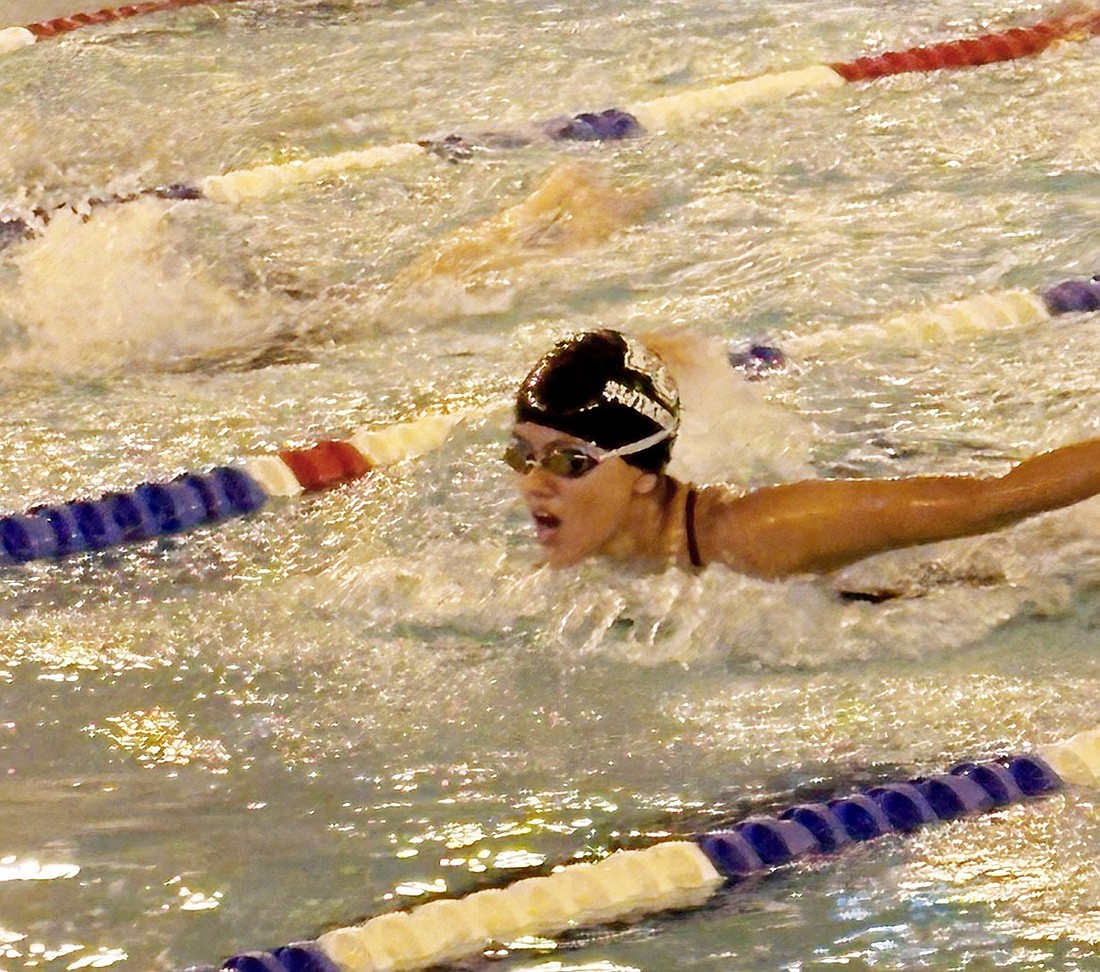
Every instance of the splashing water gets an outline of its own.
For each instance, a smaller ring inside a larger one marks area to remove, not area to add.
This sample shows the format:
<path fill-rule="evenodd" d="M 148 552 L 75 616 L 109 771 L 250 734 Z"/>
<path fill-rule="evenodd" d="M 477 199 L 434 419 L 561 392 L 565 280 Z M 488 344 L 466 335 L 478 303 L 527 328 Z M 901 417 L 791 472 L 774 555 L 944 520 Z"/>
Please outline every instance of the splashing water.
<path fill-rule="evenodd" d="M 765 583 L 725 572 L 635 574 L 601 562 L 558 573 L 537 567 L 535 543 L 500 456 L 513 385 L 558 336 L 593 326 L 697 336 L 707 352 L 678 363 L 686 414 L 675 467 L 687 478 L 751 487 L 801 477 L 1003 472 L 1012 459 L 1098 432 L 1097 315 L 929 325 L 930 309 L 1097 272 L 1096 42 L 1058 45 L 1029 61 L 809 91 L 719 114 L 676 133 L 613 143 L 499 139 L 455 160 L 403 151 L 384 166 L 321 173 L 254 198 L 88 203 L 269 164 L 407 145 L 433 135 L 530 132 L 551 117 L 643 104 L 689 89 L 1031 22 L 1038 13 L 1001 2 L 774 4 L 595 2 L 578 11 L 523 1 L 281 4 L 250 0 L 95 27 L 7 54 L 0 77 L 0 212 L 27 219 L 33 233 L 0 251 L 3 496 L 7 510 L 101 493 L 466 402 L 482 415 L 430 456 L 194 534 L 0 572 L 0 812 L 0 954 L 7 969 L 177 968 L 300 937 L 439 893 L 456 894 L 559 860 L 707 826 L 783 802 L 1060 737 L 1096 720 L 1100 508 L 1095 501 L 986 538 L 885 555 L 823 579 Z M 979 953 L 1006 969 L 1086 967 L 1095 948 L 1096 822 L 1089 792 L 1066 795 L 777 875 L 682 920 L 656 919 L 629 935 L 539 945 L 509 966 L 611 969 L 961 968 Z M 587 209 L 523 223 L 523 204 L 561 167 L 601 173 Z M 751 382 L 726 366 L 727 351 L 754 342 L 777 344 L 789 364 Z M 470 238 L 499 246 L 436 278 L 416 273 Z M 611 231 L 559 248 L 582 215 L 614 217 Z"/>

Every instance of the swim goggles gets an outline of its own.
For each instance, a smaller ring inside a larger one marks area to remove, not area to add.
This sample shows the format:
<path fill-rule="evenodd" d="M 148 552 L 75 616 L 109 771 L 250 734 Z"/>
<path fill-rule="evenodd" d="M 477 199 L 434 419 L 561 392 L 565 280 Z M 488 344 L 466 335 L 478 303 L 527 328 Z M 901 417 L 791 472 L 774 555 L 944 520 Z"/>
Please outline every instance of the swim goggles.
<path fill-rule="evenodd" d="M 514 438 L 502 457 L 513 470 L 524 475 L 538 467 L 554 475 L 570 479 L 581 478 L 606 459 L 639 453 L 664 440 L 671 434 L 669 430 L 662 430 L 643 439 L 612 450 L 605 450 L 591 443 L 576 446 L 564 445 L 553 447 L 540 455 L 531 444 L 520 438 Z"/>

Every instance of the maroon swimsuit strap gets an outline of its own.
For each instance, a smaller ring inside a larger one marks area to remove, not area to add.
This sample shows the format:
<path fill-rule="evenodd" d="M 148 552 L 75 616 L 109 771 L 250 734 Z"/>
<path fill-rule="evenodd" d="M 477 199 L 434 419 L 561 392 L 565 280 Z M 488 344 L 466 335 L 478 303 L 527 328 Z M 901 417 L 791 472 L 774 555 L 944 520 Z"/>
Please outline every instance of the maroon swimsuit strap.
<path fill-rule="evenodd" d="M 695 507 L 698 490 L 693 486 L 688 489 L 685 505 L 685 525 L 688 557 L 693 568 L 700 568 L 704 566 L 698 547 L 695 526 Z"/>

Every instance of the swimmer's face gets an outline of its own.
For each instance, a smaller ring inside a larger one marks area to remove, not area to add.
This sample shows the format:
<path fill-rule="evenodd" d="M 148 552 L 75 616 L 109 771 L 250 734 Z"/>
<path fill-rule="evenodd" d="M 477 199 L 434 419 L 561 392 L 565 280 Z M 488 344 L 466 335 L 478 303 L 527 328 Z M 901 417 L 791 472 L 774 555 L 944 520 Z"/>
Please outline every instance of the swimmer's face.
<path fill-rule="evenodd" d="M 530 423 L 519 423 L 513 430 L 514 443 L 522 453 L 530 452 L 535 464 L 527 471 L 517 473 L 518 488 L 535 524 L 536 539 L 546 552 L 546 562 L 553 567 L 570 566 L 593 554 L 614 554 L 617 546 L 626 541 L 635 496 L 651 491 L 658 478 L 614 457 L 592 464 L 579 459 L 570 465 L 568 450 L 591 451 L 591 447 L 582 440 L 547 427 Z M 575 472 L 590 465 L 581 475 L 569 476 L 566 471 Z M 543 464 L 550 456 L 548 469 Z"/>

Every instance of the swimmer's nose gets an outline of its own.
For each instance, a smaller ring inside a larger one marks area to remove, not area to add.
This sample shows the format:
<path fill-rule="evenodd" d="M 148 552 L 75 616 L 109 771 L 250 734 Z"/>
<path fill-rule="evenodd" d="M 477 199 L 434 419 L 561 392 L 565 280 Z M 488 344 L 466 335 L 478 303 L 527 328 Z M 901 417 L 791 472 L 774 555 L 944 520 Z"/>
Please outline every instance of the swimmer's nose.
<path fill-rule="evenodd" d="M 539 466 L 536 466 L 526 472 L 519 474 L 519 489 L 524 496 L 536 498 L 545 497 L 553 494 L 556 490 L 559 478 Z"/>

